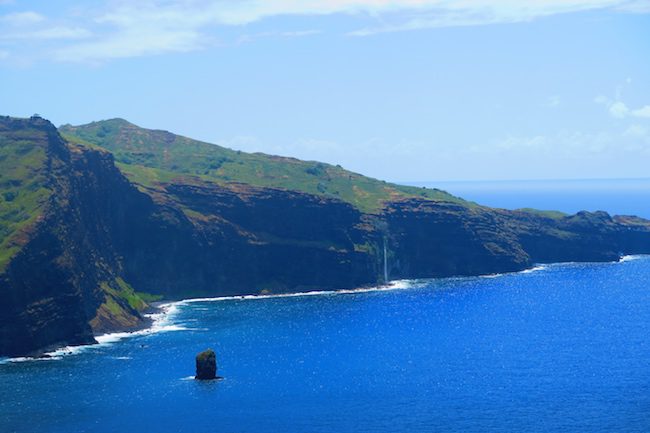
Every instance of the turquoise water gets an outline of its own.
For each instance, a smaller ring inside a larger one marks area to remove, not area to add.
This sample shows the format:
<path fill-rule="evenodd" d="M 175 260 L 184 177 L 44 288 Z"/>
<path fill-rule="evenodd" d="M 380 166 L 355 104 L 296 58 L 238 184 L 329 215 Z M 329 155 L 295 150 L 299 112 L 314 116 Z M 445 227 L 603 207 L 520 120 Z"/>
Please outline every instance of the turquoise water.
<path fill-rule="evenodd" d="M 0 369 L 0 432 L 273 432 L 650 432 L 650 257 L 641 257 L 619 263 L 550 265 L 528 272 L 488 277 L 431 280 L 396 284 L 395 290 L 259 299 L 238 299 L 184 303 L 168 307 L 168 316 L 158 318 L 155 333 L 137 335 L 89 348 L 52 360 L 1 363 Z M 216 349 L 222 381 L 202 383 L 192 380 L 194 355 L 208 346 Z"/>

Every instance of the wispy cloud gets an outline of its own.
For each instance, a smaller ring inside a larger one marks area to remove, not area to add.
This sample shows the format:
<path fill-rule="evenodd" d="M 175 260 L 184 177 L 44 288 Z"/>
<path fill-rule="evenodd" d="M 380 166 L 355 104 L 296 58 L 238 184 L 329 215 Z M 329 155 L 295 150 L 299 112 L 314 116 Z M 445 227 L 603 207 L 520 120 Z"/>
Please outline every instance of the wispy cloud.
<path fill-rule="evenodd" d="M 0 23 L 5 25 L 18 26 L 22 26 L 32 24 L 39 23 L 45 20 L 45 17 L 42 15 L 32 11 L 28 11 L 24 12 L 18 12 L 6 14 L 0 16 Z"/>
<path fill-rule="evenodd" d="M 36 30 L 12 33 L 0 34 L 0 40 L 45 40 L 68 39 L 82 39 L 91 36 L 91 32 L 83 28 L 75 27 L 56 26 Z"/>
<path fill-rule="evenodd" d="M 309 36 L 316 35 L 322 33 L 320 30 L 300 30 L 302 31 L 265 32 L 246 34 L 243 35 L 238 38 L 237 43 L 247 43 L 252 42 L 259 39 L 270 38 L 296 38 Z"/>
<path fill-rule="evenodd" d="M 650 3 L 646 0 L 633 0 L 624 3 L 618 7 L 619 10 L 627 12 L 638 13 L 650 13 Z"/>
<path fill-rule="evenodd" d="M 91 32 L 83 28 L 64 25 L 60 25 L 49 20 L 42 14 L 32 11 L 23 11 L 0 15 L 0 42 L 7 44 L 12 42 L 17 43 L 28 41 L 62 40 L 81 39 L 91 36 Z"/>
<path fill-rule="evenodd" d="M 67 62 L 98 63 L 112 59 L 125 58 L 159 54 L 171 52 L 187 52 L 202 49 L 206 41 L 197 31 L 170 30 L 164 31 L 145 28 L 132 28 L 127 31 L 96 39 L 92 41 L 70 45 L 56 50 L 52 53 L 56 60 Z"/>
<path fill-rule="evenodd" d="M 318 16 L 338 14 L 359 15 L 375 21 L 376 25 L 350 30 L 349 35 L 366 36 L 376 33 L 412 30 L 435 27 L 467 26 L 528 21 L 556 14 L 601 9 L 639 13 L 650 12 L 647 1 L 635 0 L 538 0 L 532 1 L 510 0 L 249 0 L 144 0 L 135 2 L 124 0 L 105 0 L 101 7 L 94 9 L 83 8 L 82 16 L 57 17 L 58 34 L 69 39 L 88 38 L 82 42 L 69 42 L 50 51 L 55 59 L 62 61 L 94 63 L 117 58 L 198 50 L 214 45 L 220 28 L 237 28 L 272 17 L 287 16 Z M 27 11 L 0 16 L 0 20 L 13 25 L 41 25 L 47 19 L 37 12 Z M 34 38 L 57 34 L 55 30 L 35 29 Z M 271 32 L 281 36 L 302 36 L 305 32 Z M 78 20 L 83 20 L 87 30 L 77 28 Z M 255 33 L 240 38 L 255 39 Z"/>
<path fill-rule="evenodd" d="M 632 7 L 639 1 L 597 0 L 552 0 L 530 1 L 502 0 L 468 0 L 448 1 L 441 0 L 428 2 L 415 13 L 406 13 L 396 19 L 382 20 L 380 25 L 358 29 L 349 33 L 354 36 L 367 36 L 380 33 L 418 30 L 432 28 L 486 25 L 524 22 L 559 14 L 600 9 L 611 9 L 628 12 L 641 13 L 648 12 L 638 7 Z"/>
<path fill-rule="evenodd" d="M 646 127 L 636 124 L 630 126 L 625 130 L 623 135 L 627 137 L 641 138 L 650 141 L 650 129 Z"/>
<path fill-rule="evenodd" d="M 634 110 L 630 111 L 633 116 L 638 117 L 645 118 L 649 118 L 650 120 L 650 105 L 646 105 L 641 108 Z"/>
<path fill-rule="evenodd" d="M 601 95 L 596 97 L 594 101 L 607 107 L 609 113 L 613 118 L 622 119 L 630 117 L 641 118 L 646 118 L 650 119 L 650 105 L 645 105 L 639 108 L 633 109 L 619 99 L 612 100 L 604 96 Z"/>
<path fill-rule="evenodd" d="M 578 160 L 582 161 L 586 158 L 598 158 L 605 161 L 609 158 L 616 158 L 623 152 L 645 158 L 650 157 L 650 130 L 644 126 L 632 125 L 620 130 L 583 131 L 575 130 L 561 130 L 556 132 L 529 136 L 521 135 L 509 135 L 499 140 L 495 140 L 484 146 L 473 146 L 464 150 L 468 157 L 503 158 L 521 157 L 522 158 L 554 161 L 567 160 Z M 462 154 L 457 156 L 462 159 Z"/>
<path fill-rule="evenodd" d="M 492 147 L 479 147 L 480 151 L 495 151 L 504 154 L 520 153 L 526 155 L 555 155 L 564 157 L 588 154 L 599 154 L 613 149 L 619 145 L 616 138 L 621 135 L 608 132 L 588 132 L 564 130 L 553 134 L 546 134 L 531 136 L 508 136 L 501 140 L 494 142 Z"/>
<path fill-rule="evenodd" d="M 558 95 L 553 95 L 548 97 L 544 105 L 547 107 L 551 108 L 555 108 L 561 105 L 561 97 Z"/>

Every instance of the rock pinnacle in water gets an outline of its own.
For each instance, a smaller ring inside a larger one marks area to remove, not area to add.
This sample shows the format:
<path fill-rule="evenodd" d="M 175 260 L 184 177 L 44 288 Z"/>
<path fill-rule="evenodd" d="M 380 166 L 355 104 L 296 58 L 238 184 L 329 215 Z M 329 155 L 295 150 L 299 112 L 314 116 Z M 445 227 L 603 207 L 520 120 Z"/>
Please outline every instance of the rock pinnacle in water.
<path fill-rule="evenodd" d="M 211 380 L 216 379 L 216 371 L 217 369 L 215 352 L 211 349 L 208 349 L 196 355 L 196 374 L 195 379 L 202 380 Z"/>

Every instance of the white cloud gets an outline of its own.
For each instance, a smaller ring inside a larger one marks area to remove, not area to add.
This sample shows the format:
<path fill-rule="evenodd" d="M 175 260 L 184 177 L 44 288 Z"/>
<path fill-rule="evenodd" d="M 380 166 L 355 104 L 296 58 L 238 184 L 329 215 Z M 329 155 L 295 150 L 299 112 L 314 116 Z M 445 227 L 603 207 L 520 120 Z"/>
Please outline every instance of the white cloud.
<path fill-rule="evenodd" d="M 356 36 L 366 36 L 378 33 L 415 30 L 431 28 L 485 25 L 493 24 L 525 22 L 553 15 L 598 9 L 613 8 L 618 8 L 631 2 L 623 0 L 543 0 L 539 1 L 505 0 L 459 0 L 455 1 L 436 0 L 423 2 L 420 13 L 405 20 L 357 30 L 349 34 Z"/>
<path fill-rule="evenodd" d="M 238 38 L 237 43 L 247 43 L 252 42 L 259 39 L 268 38 L 296 38 L 310 36 L 322 33 L 320 30 L 303 30 L 301 31 L 271 32 L 265 32 L 250 34 L 244 34 Z"/>
<path fill-rule="evenodd" d="M 646 0 L 632 0 L 627 2 L 626 2 L 618 7 L 618 9 L 625 12 L 638 13 L 650 13 L 650 3 Z"/>
<path fill-rule="evenodd" d="M 0 15 L 0 24 L 4 24 L 0 29 L 0 40 L 4 43 L 12 41 L 39 40 L 50 40 L 79 39 L 87 37 L 91 34 L 88 30 L 78 27 L 74 27 L 52 24 L 45 16 L 33 11 L 27 11 Z"/>
<path fill-rule="evenodd" d="M 612 116 L 616 118 L 621 119 L 629 117 L 646 118 L 650 118 L 650 105 L 646 105 L 638 109 L 631 109 L 624 103 L 620 101 L 617 101 L 612 103 L 609 107 L 609 112 Z"/>
<path fill-rule="evenodd" d="M 486 155 L 520 155 L 529 158 L 541 157 L 560 158 L 579 158 L 586 155 L 605 155 L 614 154 L 621 151 L 632 152 L 642 151 L 646 154 L 650 149 L 650 137 L 648 128 L 638 125 L 633 125 L 621 131 L 601 131 L 591 132 L 564 130 L 553 134 L 526 136 L 508 136 L 500 140 L 494 141 L 487 146 L 480 146 L 467 149 L 471 153 L 478 153 Z"/>
<path fill-rule="evenodd" d="M 530 157 L 540 156 L 573 157 L 583 154 L 599 154 L 612 149 L 616 142 L 612 134 L 604 132 L 591 133 L 579 131 L 569 131 L 565 130 L 552 134 L 543 134 L 531 136 L 508 136 L 500 140 L 492 142 L 490 146 L 480 146 L 473 149 L 475 153 L 491 154 L 496 151 L 499 155 L 520 155 Z"/>
<path fill-rule="evenodd" d="M 609 112 L 611 116 L 621 119 L 626 117 L 630 112 L 629 108 L 622 102 L 621 101 L 617 101 L 612 103 L 609 107 Z"/>
<path fill-rule="evenodd" d="M 351 35 L 368 35 L 379 32 L 411 30 L 434 27 L 479 25 L 528 21 L 556 14 L 598 9 L 643 12 L 642 2 L 638 0 L 430 0 L 175 0 L 104 0 L 103 7 L 98 8 L 77 9 L 75 22 L 94 23 L 88 32 L 69 32 L 67 39 L 94 36 L 87 41 L 59 46 L 52 55 L 58 60 L 81 62 L 99 62 L 110 59 L 175 52 L 183 52 L 201 49 L 213 44 L 215 29 L 248 25 L 266 18 L 282 16 L 309 15 L 355 14 L 376 19 L 377 26 L 350 31 Z M 42 22 L 45 18 L 34 11 L 5 15 L 0 19 L 22 25 Z M 60 21 L 61 28 L 73 28 Z M 294 32 L 293 36 L 300 36 L 302 32 Z M 283 36 L 288 36 L 293 32 L 286 32 Z"/>
<path fill-rule="evenodd" d="M 643 118 L 650 118 L 650 105 L 646 105 L 640 109 L 632 110 L 632 112 L 631 112 L 633 116 Z"/>
<path fill-rule="evenodd" d="M 605 105 L 607 108 L 610 115 L 615 118 L 622 119 L 630 117 L 643 118 L 650 118 L 650 105 L 644 105 L 643 107 L 636 109 L 629 108 L 625 103 L 620 100 L 620 90 L 617 90 L 617 99 L 612 100 L 602 95 L 597 96 L 594 100 L 597 104 Z"/>
<path fill-rule="evenodd" d="M 561 103 L 561 97 L 558 95 L 554 95 L 549 97 L 548 97 L 546 101 L 545 106 L 552 108 L 558 107 Z"/>
<path fill-rule="evenodd" d="M 4 34 L 0 34 L 0 40 L 42 40 L 65 39 L 80 39 L 89 37 L 91 34 L 88 30 L 76 27 L 68 27 L 60 26 L 58 27 L 54 27 L 46 28 L 24 32 Z"/>
<path fill-rule="evenodd" d="M 229 25 L 249 24 L 267 17 L 283 15 L 323 15 L 339 13 L 365 13 L 373 15 L 407 11 L 416 13 L 431 12 L 437 16 L 451 16 L 450 25 L 455 25 L 455 21 L 479 23 L 483 20 L 487 23 L 500 22 L 527 21 L 535 18 L 549 15 L 602 8 L 621 8 L 639 4 L 639 0 L 539 0 L 526 2 L 519 0 L 331 0 L 244 0 L 223 2 L 204 0 L 195 0 L 155 1 L 149 0 L 134 7 L 132 2 L 122 2 L 120 8 L 109 14 L 113 19 L 121 22 L 130 21 L 142 14 L 168 18 L 180 11 L 184 14 L 186 22 L 197 22 L 201 21 Z M 423 23 L 433 18 L 425 14 L 424 19 L 417 17 Z M 438 20 L 437 25 L 445 23 Z M 195 15 L 194 12 L 203 12 Z"/>
<path fill-rule="evenodd" d="M 650 159 L 650 131 L 646 127 L 637 125 L 626 129 L 591 131 L 567 130 L 527 135 L 510 134 L 473 145 L 437 145 L 433 139 L 422 142 L 405 139 L 394 142 L 375 137 L 353 142 L 342 142 L 325 138 L 306 138 L 274 144 L 262 138 L 248 137 L 238 137 L 218 143 L 224 146 L 247 151 L 263 151 L 267 153 L 291 156 L 306 160 L 314 160 L 341 165 L 348 169 L 380 178 L 386 178 L 388 173 L 400 172 L 394 167 L 408 167 L 407 171 L 401 170 L 400 179 L 430 179 L 434 176 L 444 178 L 467 179 L 476 176 L 475 171 L 480 168 L 482 175 L 497 178 L 503 177 L 503 161 L 508 161 L 511 169 L 507 176 L 526 178 L 546 178 L 551 173 L 558 173 L 563 177 L 607 175 L 612 176 L 638 176 Z M 639 167 L 626 174 L 632 168 L 617 162 L 633 160 Z M 459 169 L 458 161 L 464 162 Z"/>
<path fill-rule="evenodd" d="M 158 31 L 147 29 L 135 29 L 90 42 L 77 44 L 59 49 L 54 52 L 54 58 L 59 61 L 89 63 L 98 63 L 110 59 L 125 58 L 174 52 L 188 52 L 202 48 L 205 41 L 198 32 L 190 31 Z"/>
<path fill-rule="evenodd" d="M 45 17 L 35 12 L 31 11 L 21 12 L 6 14 L 0 16 L 0 23 L 7 24 L 13 26 L 20 26 L 29 25 L 41 22 L 45 20 Z"/>
<path fill-rule="evenodd" d="M 648 128 L 636 124 L 629 127 L 624 131 L 623 135 L 627 137 L 646 138 L 650 138 L 650 136 Z"/>
<path fill-rule="evenodd" d="M 608 104 L 610 100 L 606 96 L 602 95 L 599 95 L 594 98 L 594 102 L 598 104 Z"/>

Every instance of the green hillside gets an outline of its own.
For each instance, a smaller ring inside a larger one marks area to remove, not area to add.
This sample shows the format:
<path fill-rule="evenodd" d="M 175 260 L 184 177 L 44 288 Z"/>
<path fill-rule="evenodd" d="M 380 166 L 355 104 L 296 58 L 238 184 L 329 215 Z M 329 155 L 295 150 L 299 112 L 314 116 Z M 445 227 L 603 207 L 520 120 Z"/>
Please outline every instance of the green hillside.
<path fill-rule="evenodd" d="M 11 121 L 0 122 L 0 271 L 4 268 L 8 261 L 19 249 L 25 238 L 24 233 L 42 213 L 43 206 L 52 192 L 46 187 L 47 178 L 45 173 L 47 136 L 43 130 L 28 126 L 27 120 L 14 127 Z"/>
<path fill-rule="evenodd" d="M 397 185 L 363 176 L 332 165 L 258 153 L 246 153 L 176 135 L 165 131 L 144 129 L 121 119 L 113 119 L 80 126 L 65 125 L 59 128 L 61 132 L 67 139 L 76 143 L 102 147 L 112 152 L 120 168 L 133 182 L 149 187 L 183 177 L 188 181 L 193 177 L 219 183 L 237 182 L 256 186 L 280 188 L 333 197 L 347 202 L 366 212 L 377 212 L 386 201 L 411 197 L 467 203 L 441 190 Z"/>

